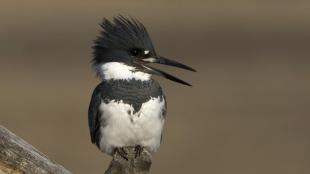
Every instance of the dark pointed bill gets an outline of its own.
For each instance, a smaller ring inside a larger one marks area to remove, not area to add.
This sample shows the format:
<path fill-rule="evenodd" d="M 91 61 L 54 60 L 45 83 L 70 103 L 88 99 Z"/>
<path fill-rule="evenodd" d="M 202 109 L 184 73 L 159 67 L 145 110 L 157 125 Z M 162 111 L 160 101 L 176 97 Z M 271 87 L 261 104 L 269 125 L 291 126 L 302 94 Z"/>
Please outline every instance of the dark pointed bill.
<path fill-rule="evenodd" d="M 191 71 L 196 72 L 196 70 L 188 66 L 173 60 L 171 60 L 167 58 L 159 56 L 160 57 L 155 58 L 153 62 L 151 63 L 155 63 L 162 64 L 172 66 L 184 69 Z"/>
<path fill-rule="evenodd" d="M 150 63 L 155 63 L 167 65 L 176 67 L 192 71 L 196 72 L 196 70 L 186 65 L 180 63 L 173 60 L 171 60 L 160 56 L 158 57 L 153 58 L 149 58 L 141 59 L 145 62 Z M 155 68 L 148 66 L 144 64 L 145 65 L 141 65 L 149 72 L 147 73 L 158 75 L 173 81 L 183 84 L 183 85 L 192 86 L 192 85 L 182 80 L 167 73 Z"/>
<path fill-rule="evenodd" d="M 167 73 L 153 67 L 148 66 L 146 65 L 142 65 L 145 69 L 146 67 L 146 70 L 148 73 L 158 75 L 173 81 L 183 84 L 183 85 L 192 86 L 192 85 L 182 80 Z"/>

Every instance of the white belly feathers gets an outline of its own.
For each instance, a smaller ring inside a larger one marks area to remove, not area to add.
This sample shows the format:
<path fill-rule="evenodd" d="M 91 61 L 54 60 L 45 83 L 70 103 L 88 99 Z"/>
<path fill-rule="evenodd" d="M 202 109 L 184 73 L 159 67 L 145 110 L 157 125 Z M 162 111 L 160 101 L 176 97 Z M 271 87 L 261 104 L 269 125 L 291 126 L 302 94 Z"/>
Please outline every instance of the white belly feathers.
<path fill-rule="evenodd" d="M 165 100 L 160 97 L 155 98 L 151 98 L 148 102 L 143 103 L 139 111 L 134 112 L 134 108 L 130 105 L 121 101 L 115 101 L 113 100 L 108 103 L 102 102 L 100 106 L 100 111 L 104 114 L 102 114 L 100 119 L 101 123 L 100 132 L 101 132 L 100 149 L 106 153 L 111 154 L 114 148 L 117 147 L 131 146 L 140 145 L 146 148 L 151 152 L 155 152 L 159 148 L 161 140 L 161 136 L 163 128 L 164 122 L 163 112 L 165 107 Z"/>

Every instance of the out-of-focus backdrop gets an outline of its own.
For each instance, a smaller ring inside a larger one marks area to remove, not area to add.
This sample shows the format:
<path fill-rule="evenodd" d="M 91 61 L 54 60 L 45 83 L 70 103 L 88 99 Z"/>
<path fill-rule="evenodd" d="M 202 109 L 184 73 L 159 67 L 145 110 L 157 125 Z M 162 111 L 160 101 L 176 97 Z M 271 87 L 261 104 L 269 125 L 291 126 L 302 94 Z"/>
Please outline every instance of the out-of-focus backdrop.
<path fill-rule="evenodd" d="M 26 1 L 2 0 L 0 7 L 0 123 L 73 172 L 79 174 L 90 174 L 103 173 L 111 158 L 97 150 L 90 142 L 87 121 L 87 110 L 92 90 L 99 82 L 90 68 L 91 46 L 99 30 L 99 24 L 104 17 L 111 18 L 117 14 L 129 15 L 141 20 L 147 28 L 159 53 L 195 67 L 199 73 L 192 73 L 162 66 L 160 67 L 192 83 L 193 87 L 185 87 L 169 81 L 155 77 L 162 85 L 168 98 L 168 115 L 161 148 L 154 156 L 152 173 L 163 173 L 266 174 L 310 174 L 310 34 L 310 1 L 205 1 L 201 0 L 183 1 L 122 1 L 118 0 L 108 1 L 64 1 L 30 0 Z"/>

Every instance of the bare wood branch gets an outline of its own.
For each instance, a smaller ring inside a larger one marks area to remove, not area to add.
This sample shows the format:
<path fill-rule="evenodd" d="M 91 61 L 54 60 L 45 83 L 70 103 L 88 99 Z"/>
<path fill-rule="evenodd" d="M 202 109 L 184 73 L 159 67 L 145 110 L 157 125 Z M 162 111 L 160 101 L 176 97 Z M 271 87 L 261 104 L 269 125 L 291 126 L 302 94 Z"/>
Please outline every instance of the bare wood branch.
<path fill-rule="evenodd" d="M 0 126 L 0 174 L 24 173 L 29 174 L 69 174 L 71 173 L 62 166 L 51 160 L 45 155 L 39 151 L 22 139 L 11 132 L 1 125 Z"/>
<path fill-rule="evenodd" d="M 140 156 L 136 158 L 135 156 L 136 152 L 134 147 L 125 147 L 124 150 L 127 154 L 127 156 L 128 160 L 123 157 L 117 153 L 115 153 L 109 167 L 105 173 L 106 174 L 145 174 L 149 173 L 151 167 L 152 161 L 152 157 L 150 153 L 146 150 L 144 148 Z"/>
<path fill-rule="evenodd" d="M 1 125 L 0 126 L 0 174 L 20 174 L 24 173 L 29 174 L 70 174 L 70 172 L 64 168 L 64 167 L 49 159 L 47 156 L 40 152 L 31 145 Z M 150 170 L 152 162 L 152 157 L 150 153 L 144 149 L 139 157 L 135 157 L 136 151 L 134 147 L 125 147 L 124 149 L 127 154 L 128 159 L 124 159 L 119 153 L 115 153 L 111 162 L 105 174 L 148 174 Z"/>

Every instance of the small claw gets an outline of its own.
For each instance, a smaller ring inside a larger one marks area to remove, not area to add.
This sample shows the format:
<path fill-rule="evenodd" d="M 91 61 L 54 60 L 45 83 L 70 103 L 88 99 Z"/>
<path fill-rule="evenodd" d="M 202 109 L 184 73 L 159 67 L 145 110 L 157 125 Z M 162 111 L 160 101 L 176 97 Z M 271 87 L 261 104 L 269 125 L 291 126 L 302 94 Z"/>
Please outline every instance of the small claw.
<path fill-rule="evenodd" d="M 135 154 L 135 158 L 139 157 L 141 154 L 143 150 L 143 149 L 144 148 L 139 145 L 135 146 L 135 148 L 136 153 Z"/>
<path fill-rule="evenodd" d="M 128 161 L 127 155 L 128 155 L 126 151 L 122 148 L 116 148 L 115 151 L 116 152 L 127 161 Z"/>

